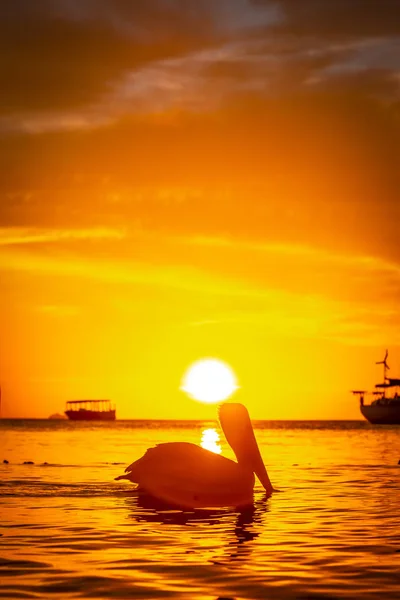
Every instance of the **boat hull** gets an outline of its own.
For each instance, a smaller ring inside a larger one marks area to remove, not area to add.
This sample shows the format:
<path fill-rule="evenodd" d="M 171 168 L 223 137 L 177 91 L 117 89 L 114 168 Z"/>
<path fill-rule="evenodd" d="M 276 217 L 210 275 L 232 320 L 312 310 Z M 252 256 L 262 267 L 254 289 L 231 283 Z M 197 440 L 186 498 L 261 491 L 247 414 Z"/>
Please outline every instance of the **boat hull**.
<path fill-rule="evenodd" d="M 114 421 L 116 418 L 116 410 L 104 411 L 96 411 L 81 409 L 79 410 L 69 410 L 65 411 L 66 416 L 71 420 L 80 421 Z"/>
<path fill-rule="evenodd" d="M 361 405 L 360 410 L 363 415 L 371 424 L 390 425 L 400 425 L 400 402 L 394 402 L 396 403 L 381 404 Z"/>

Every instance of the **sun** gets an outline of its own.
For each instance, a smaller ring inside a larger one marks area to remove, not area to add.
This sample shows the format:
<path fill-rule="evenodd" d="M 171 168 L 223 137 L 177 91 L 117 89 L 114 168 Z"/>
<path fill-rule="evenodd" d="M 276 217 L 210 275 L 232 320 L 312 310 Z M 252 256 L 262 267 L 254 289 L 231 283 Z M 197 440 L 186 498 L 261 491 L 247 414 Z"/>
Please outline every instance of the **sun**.
<path fill-rule="evenodd" d="M 221 401 L 231 396 L 238 387 L 236 377 L 230 366 L 220 360 L 212 358 L 198 360 L 188 368 L 183 377 L 181 389 L 194 399 L 206 403 L 213 403 Z"/>

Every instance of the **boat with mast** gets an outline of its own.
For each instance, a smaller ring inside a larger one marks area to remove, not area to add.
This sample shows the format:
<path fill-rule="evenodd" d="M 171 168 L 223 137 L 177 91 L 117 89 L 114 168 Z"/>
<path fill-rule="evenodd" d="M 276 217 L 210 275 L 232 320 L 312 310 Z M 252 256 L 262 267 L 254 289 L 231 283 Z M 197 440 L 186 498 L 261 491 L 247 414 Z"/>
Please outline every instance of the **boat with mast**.
<path fill-rule="evenodd" d="M 110 400 L 71 400 L 66 403 L 66 408 L 65 413 L 69 420 L 91 420 L 112 421 L 116 419 L 116 409 L 115 405 L 112 405 Z"/>
<path fill-rule="evenodd" d="M 400 397 L 397 390 L 400 386 L 400 378 L 390 378 L 386 375 L 390 368 L 387 362 L 388 356 L 388 351 L 387 349 L 383 360 L 375 363 L 383 365 L 383 382 L 375 384 L 376 389 L 372 392 L 361 390 L 352 390 L 352 393 L 359 396 L 360 404 L 360 410 L 364 417 L 372 424 L 391 425 L 395 424 L 400 426 Z M 375 395 L 375 399 L 369 404 L 365 404 L 365 395 Z M 394 389 L 393 395 L 387 395 L 387 390 Z"/>

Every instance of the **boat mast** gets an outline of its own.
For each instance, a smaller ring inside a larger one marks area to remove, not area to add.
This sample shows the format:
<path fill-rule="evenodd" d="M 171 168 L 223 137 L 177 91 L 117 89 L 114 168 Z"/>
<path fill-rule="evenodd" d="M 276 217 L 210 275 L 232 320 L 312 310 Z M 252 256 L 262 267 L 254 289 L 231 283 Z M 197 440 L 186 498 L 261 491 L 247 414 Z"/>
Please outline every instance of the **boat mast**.
<path fill-rule="evenodd" d="M 388 350 L 386 348 L 385 356 L 383 360 L 383 361 L 376 362 L 376 364 L 382 364 L 383 366 L 383 382 L 385 385 L 387 377 L 386 375 L 388 369 L 389 371 L 390 369 L 390 368 L 387 363 L 388 354 Z M 383 396 L 385 399 L 385 388 L 383 388 Z"/>

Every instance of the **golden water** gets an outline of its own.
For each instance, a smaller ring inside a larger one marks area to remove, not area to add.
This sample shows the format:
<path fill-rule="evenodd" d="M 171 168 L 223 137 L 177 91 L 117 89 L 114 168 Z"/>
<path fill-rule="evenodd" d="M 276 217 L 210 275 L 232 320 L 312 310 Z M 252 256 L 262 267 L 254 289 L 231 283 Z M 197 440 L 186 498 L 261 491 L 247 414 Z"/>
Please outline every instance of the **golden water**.
<path fill-rule="evenodd" d="M 256 423 L 255 432 L 273 484 L 282 491 L 266 499 L 260 486 L 256 486 L 254 507 L 242 512 L 232 509 L 188 511 L 174 511 L 136 492 L 132 483 L 112 481 L 126 466 L 154 444 L 167 441 L 187 441 L 210 444 L 229 457 L 233 456 L 216 423 L 192 423 L 120 422 L 99 424 L 47 421 L 0 421 L 0 463 L 6 458 L 10 464 L 0 464 L 0 598 L 181 598 L 197 600 L 223 598 L 400 598 L 400 427 L 373 427 L 364 422 L 318 423 Z"/>

